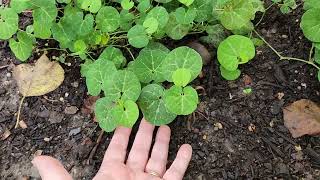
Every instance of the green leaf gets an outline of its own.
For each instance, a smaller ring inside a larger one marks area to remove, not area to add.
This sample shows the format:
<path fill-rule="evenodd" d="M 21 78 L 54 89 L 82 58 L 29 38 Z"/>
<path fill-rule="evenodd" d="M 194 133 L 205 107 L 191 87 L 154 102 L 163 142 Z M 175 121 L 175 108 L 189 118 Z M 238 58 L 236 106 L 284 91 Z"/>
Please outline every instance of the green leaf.
<path fill-rule="evenodd" d="M 145 26 L 145 30 L 148 34 L 152 34 L 156 32 L 158 28 L 159 24 L 157 20 L 158 19 L 156 19 L 152 17 L 148 18 L 144 21 L 143 26 L 144 28 Z"/>
<path fill-rule="evenodd" d="M 320 1 L 318 0 L 305 0 L 304 3 L 304 10 L 308 10 L 312 8 L 320 8 Z"/>
<path fill-rule="evenodd" d="M 186 11 L 186 9 L 182 7 L 178 7 L 180 8 L 176 9 L 175 14 L 176 19 L 179 24 L 188 24 L 186 25 L 193 23 L 194 20 L 197 14 L 195 13 L 197 13 L 196 9 L 193 9 L 191 8 Z"/>
<path fill-rule="evenodd" d="M 90 65 L 93 64 L 93 61 L 89 59 L 86 59 L 84 63 L 80 65 L 81 69 L 80 68 L 81 77 L 85 77 L 87 76 L 90 69 Z"/>
<path fill-rule="evenodd" d="M 105 48 L 101 55 L 100 54 L 99 59 L 101 59 L 111 61 L 114 63 L 117 68 L 121 68 L 126 62 L 126 58 L 123 55 L 120 49 L 110 46 L 106 48 Z"/>
<path fill-rule="evenodd" d="M 77 34 L 80 36 L 86 36 L 93 32 L 94 28 L 93 27 L 94 23 L 94 19 L 93 15 L 89 14 L 88 14 L 83 18 L 85 19 L 81 21 L 81 24 L 76 26 L 77 28 L 78 26 L 78 30 Z"/>
<path fill-rule="evenodd" d="M 122 10 L 120 13 L 120 28 L 125 31 L 128 31 L 131 27 L 132 29 L 132 25 L 134 21 L 135 16 L 127 10 Z"/>
<path fill-rule="evenodd" d="M 243 0 L 230 0 L 226 2 L 224 0 L 223 3 L 219 2 L 218 4 L 218 8 L 224 10 L 222 11 L 218 11 L 219 19 L 224 27 L 229 30 L 239 29 L 244 26 L 252 19 L 253 19 L 256 12 L 252 3 L 250 0 L 247 1 Z"/>
<path fill-rule="evenodd" d="M 172 78 L 175 85 L 178 86 L 184 87 L 190 82 L 191 78 L 191 73 L 189 69 L 181 68 L 178 69 L 173 73 Z"/>
<path fill-rule="evenodd" d="M 136 122 L 139 116 L 139 109 L 137 105 L 134 101 L 128 100 L 124 102 L 120 101 L 120 103 L 112 109 L 111 110 L 111 111 L 113 118 L 118 120 L 118 126 L 123 126 L 131 129 Z"/>
<path fill-rule="evenodd" d="M 130 100 L 135 101 L 137 100 L 140 94 L 141 90 L 141 86 L 139 80 L 133 72 L 126 70 L 121 70 L 116 72 L 116 73 L 112 75 L 111 81 L 103 86 L 103 89 L 105 93 L 105 96 L 113 100 L 120 99 L 124 101 Z"/>
<path fill-rule="evenodd" d="M 180 0 L 178 1 L 187 6 L 189 6 L 195 1 L 193 0 Z"/>
<path fill-rule="evenodd" d="M 238 69 L 237 69 L 234 71 L 230 71 L 226 69 L 222 66 L 220 66 L 220 72 L 223 78 L 227 80 L 235 80 L 239 78 L 241 74 L 241 71 Z"/>
<path fill-rule="evenodd" d="M 197 15 L 195 19 L 196 22 L 202 22 L 212 20 L 214 20 L 214 17 L 212 16 L 213 12 L 214 7 L 215 9 L 216 4 L 216 0 L 195 0 L 190 7 L 191 8 L 196 9 L 197 13 Z"/>
<path fill-rule="evenodd" d="M 97 100 L 95 106 L 95 115 L 100 127 L 105 131 L 107 132 L 111 132 L 118 126 L 118 122 L 112 115 L 111 111 L 110 111 L 115 105 L 115 103 L 110 99 L 105 97 Z"/>
<path fill-rule="evenodd" d="M 18 29 L 18 21 L 19 23 L 18 14 L 11 8 L 4 8 L 0 7 L 0 39 L 8 39 L 12 37 L 12 35 L 16 33 Z"/>
<path fill-rule="evenodd" d="M 127 35 L 128 36 L 128 40 L 130 44 L 134 47 L 138 48 L 142 48 L 148 45 L 149 41 L 149 38 L 146 32 L 144 27 L 141 25 L 136 25 L 130 29 Z"/>
<path fill-rule="evenodd" d="M 137 7 L 138 11 L 144 13 L 149 9 L 151 8 L 151 5 L 150 0 L 140 0 L 140 1 Z"/>
<path fill-rule="evenodd" d="M 88 68 L 89 68 L 86 74 L 86 82 L 88 90 L 88 93 L 93 96 L 98 96 L 104 86 L 112 81 L 112 77 L 114 73 L 115 74 L 117 70 L 113 62 L 103 59 L 99 59 L 98 61 L 97 59 L 94 63 L 90 64 Z"/>
<path fill-rule="evenodd" d="M 129 9 L 133 8 L 134 4 L 135 3 L 130 0 L 122 0 L 121 3 L 121 7 L 126 10 L 131 10 Z"/>
<path fill-rule="evenodd" d="M 55 0 L 59 3 L 64 3 L 68 4 L 72 1 L 70 0 Z"/>
<path fill-rule="evenodd" d="M 163 3 L 168 3 L 172 1 L 173 0 L 155 0 L 156 2 Z"/>
<path fill-rule="evenodd" d="M 96 17 L 96 22 L 97 26 L 101 31 L 106 32 L 112 32 L 116 30 L 120 27 L 120 15 L 118 11 L 113 7 L 109 6 L 105 6 L 100 9 Z"/>
<path fill-rule="evenodd" d="M 179 40 L 181 39 L 188 34 L 189 30 L 193 27 L 192 26 L 191 24 L 181 24 L 177 22 L 177 18 L 176 18 L 174 13 L 172 13 L 171 12 L 169 21 L 165 29 L 166 30 L 166 34 L 171 38 L 175 40 Z"/>
<path fill-rule="evenodd" d="M 136 59 L 131 65 L 130 69 L 134 72 L 142 83 L 149 83 L 152 81 L 159 82 L 161 82 L 165 81 L 163 69 L 161 67 L 164 62 L 164 58 L 169 54 L 159 49 L 153 49 L 144 50 L 146 49 L 142 50 L 139 55 Z"/>
<path fill-rule="evenodd" d="M 318 76 L 318 80 L 320 83 L 320 69 L 318 72 L 317 78 Z"/>
<path fill-rule="evenodd" d="M 56 5 L 55 4 L 55 0 L 30 0 L 30 3 L 35 7 L 32 13 L 33 17 L 33 22 L 34 32 L 35 36 L 42 39 L 46 39 L 50 37 L 51 35 L 51 28 L 53 23 L 56 19 L 57 14 L 58 14 Z"/>
<path fill-rule="evenodd" d="M 255 54 L 255 48 L 253 42 L 248 38 L 243 36 L 237 35 L 232 35 L 222 42 L 220 44 L 218 48 L 218 52 L 217 54 L 219 63 L 227 70 L 230 71 L 234 71 L 237 69 L 239 64 L 243 64 L 254 58 Z"/>
<path fill-rule="evenodd" d="M 20 13 L 25 10 L 32 8 L 32 3 L 31 5 L 30 0 L 11 0 L 10 3 L 10 7 L 15 10 L 16 13 Z"/>
<path fill-rule="evenodd" d="M 158 126 L 171 123 L 176 117 L 177 115 L 168 111 L 164 101 L 164 93 L 165 91 L 163 87 L 157 84 L 152 84 L 145 86 L 142 90 L 142 91 L 138 101 L 139 106 L 144 115 L 145 119 L 154 125 Z"/>
<path fill-rule="evenodd" d="M 79 53 L 80 54 L 85 53 L 87 48 L 87 47 L 86 43 L 82 40 L 77 40 L 76 42 L 75 40 L 74 47 L 75 52 Z"/>
<path fill-rule="evenodd" d="M 194 50 L 188 47 L 182 46 L 171 51 L 165 59 L 162 66 L 161 67 L 163 70 L 165 77 L 167 81 L 171 82 L 173 81 L 172 76 L 175 71 L 181 68 L 184 68 L 190 70 L 191 75 L 191 79 L 189 80 L 193 80 L 200 74 L 202 67 L 202 59 L 200 55 Z"/>
<path fill-rule="evenodd" d="M 304 34 L 310 41 L 315 42 L 320 42 L 320 8 L 314 8 L 305 12 L 303 16 L 302 17 L 301 23 L 300 25 L 302 29 Z"/>
<path fill-rule="evenodd" d="M 164 28 L 168 22 L 169 18 L 169 15 L 167 11 L 164 7 L 160 6 L 157 6 L 150 10 L 146 17 L 146 19 L 150 18 L 154 18 L 158 21 L 159 27 L 160 28 Z"/>
<path fill-rule="evenodd" d="M 167 47 L 162 44 L 158 42 L 155 42 L 151 41 L 147 46 L 140 51 L 139 55 L 143 53 L 145 52 L 143 51 L 147 51 L 152 50 L 161 51 L 168 54 L 169 52 L 170 54 L 170 50 Z"/>
<path fill-rule="evenodd" d="M 170 89 L 165 91 L 165 97 L 164 95 L 165 103 L 165 104 L 169 111 L 175 114 L 180 115 L 186 115 L 190 114 L 196 110 L 198 102 L 199 102 L 198 95 L 196 90 L 190 86 L 185 87 L 185 88 L 178 86 L 172 86 Z"/>
<path fill-rule="evenodd" d="M 81 6 L 81 9 L 88 11 L 90 11 L 92 13 L 97 13 L 100 9 L 102 5 L 101 0 L 77 0 L 77 2 L 79 6 L 80 8 Z"/>
<path fill-rule="evenodd" d="M 35 40 L 35 38 L 25 32 L 21 31 L 20 30 L 17 34 L 17 37 L 18 41 L 11 39 L 9 41 L 9 45 L 11 49 L 17 58 L 21 61 L 25 61 L 31 56 L 33 48 L 33 44 Z"/>

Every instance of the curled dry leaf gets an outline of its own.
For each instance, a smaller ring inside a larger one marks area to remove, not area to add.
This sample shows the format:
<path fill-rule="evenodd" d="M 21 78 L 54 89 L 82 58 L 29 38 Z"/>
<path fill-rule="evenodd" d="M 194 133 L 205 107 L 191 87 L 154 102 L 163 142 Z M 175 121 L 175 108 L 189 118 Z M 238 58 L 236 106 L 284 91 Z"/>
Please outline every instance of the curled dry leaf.
<path fill-rule="evenodd" d="M 5 128 L 5 129 L 4 133 L 0 136 L 0 139 L 3 140 L 7 139 L 11 134 L 11 133 L 9 129 Z"/>
<path fill-rule="evenodd" d="M 195 42 L 191 42 L 187 44 L 187 46 L 193 49 L 199 53 L 202 58 L 204 66 L 205 65 L 209 64 L 209 61 L 210 63 L 212 57 L 210 53 L 206 47 L 198 42 L 194 41 Z"/>
<path fill-rule="evenodd" d="M 288 106 L 283 109 L 284 119 L 284 123 L 286 127 L 287 127 L 294 138 L 300 137 L 304 135 L 316 135 L 320 134 L 320 106 L 315 103 L 311 101 L 306 99 L 302 99 L 302 100 L 297 101 Z"/>
<path fill-rule="evenodd" d="M 17 82 L 20 93 L 25 97 L 36 96 L 40 96 L 48 93 L 54 90 L 61 85 L 64 79 L 64 71 L 62 67 L 56 62 L 51 62 L 44 53 L 37 61 L 34 65 L 26 64 L 21 64 L 15 67 L 13 71 L 14 78 Z"/>

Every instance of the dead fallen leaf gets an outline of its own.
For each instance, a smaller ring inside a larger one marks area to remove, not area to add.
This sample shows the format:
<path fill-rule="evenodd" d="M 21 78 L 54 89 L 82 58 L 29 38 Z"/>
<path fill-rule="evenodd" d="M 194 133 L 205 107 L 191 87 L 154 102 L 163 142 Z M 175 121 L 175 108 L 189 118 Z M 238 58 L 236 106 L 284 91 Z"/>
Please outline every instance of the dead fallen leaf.
<path fill-rule="evenodd" d="M 87 97 L 84 101 L 83 108 L 82 106 L 81 111 L 84 114 L 88 115 L 93 113 L 94 109 L 95 102 L 101 97 L 98 96 L 91 96 Z"/>
<path fill-rule="evenodd" d="M 284 123 L 286 127 L 287 127 L 294 138 L 300 137 L 304 135 L 316 135 L 320 134 L 320 106 L 315 103 L 311 101 L 306 99 L 302 99 L 302 100 L 297 101 L 288 106 L 283 109 L 284 119 Z"/>
<path fill-rule="evenodd" d="M 27 128 L 27 124 L 22 120 L 19 121 L 19 125 L 22 129 L 26 129 Z"/>
<path fill-rule="evenodd" d="M 36 157 L 42 155 L 43 151 L 44 150 L 38 150 L 34 153 L 34 157 Z"/>
<path fill-rule="evenodd" d="M 19 90 L 22 95 L 26 97 L 35 96 L 40 96 L 48 93 L 54 90 L 61 85 L 64 79 L 64 72 L 63 68 L 58 64 L 60 63 L 50 61 L 44 53 L 37 61 L 34 65 L 26 64 L 21 64 L 15 67 L 14 68 L 13 73 L 14 77 L 17 82 Z"/>
<path fill-rule="evenodd" d="M 2 134 L 0 139 L 3 140 L 7 139 L 11 134 L 10 130 L 6 128 L 5 129 L 5 130 L 3 134 Z"/>
<path fill-rule="evenodd" d="M 243 80 L 245 86 L 247 86 L 251 85 L 253 81 L 251 77 L 248 75 L 244 75 Z"/>
<path fill-rule="evenodd" d="M 188 43 L 187 46 L 193 49 L 199 53 L 202 58 L 203 62 L 204 66 L 205 65 L 209 64 L 212 60 L 212 57 L 210 53 L 206 47 L 200 43 L 196 41 L 195 41 Z"/>

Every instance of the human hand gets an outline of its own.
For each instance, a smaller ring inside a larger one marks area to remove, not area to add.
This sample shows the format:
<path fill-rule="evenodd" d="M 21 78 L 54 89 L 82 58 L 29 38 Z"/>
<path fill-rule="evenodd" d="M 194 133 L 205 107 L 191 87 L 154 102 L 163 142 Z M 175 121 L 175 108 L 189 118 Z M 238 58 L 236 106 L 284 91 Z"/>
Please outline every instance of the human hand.
<path fill-rule="evenodd" d="M 160 126 L 158 130 L 153 148 L 151 153 L 151 157 L 149 159 L 149 152 L 151 147 L 153 132 L 155 127 L 143 119 L 141 123 L 130 152 L 126 161 L 125 160 L 127 151 L 127 147 L 131 130 L 130 128 L 119 127 L 115 131 L 112 139 L 107 149 L 100 169 L 94 179 L 95 180 L 182 180 L 185 172 L 191 159 L 192 149 L 190 145 L 186 144 L 181 146 L 174 161 L 168 170 L 166 168 L 169 147 L 170 135 L 170 128 L 167 126 Z M 48 156 L 37 156 L 32 162 L 39 172 L 43 180 L 67 180 L 72 179 L 71 175 L 66 171 L 58 160 Z"/>

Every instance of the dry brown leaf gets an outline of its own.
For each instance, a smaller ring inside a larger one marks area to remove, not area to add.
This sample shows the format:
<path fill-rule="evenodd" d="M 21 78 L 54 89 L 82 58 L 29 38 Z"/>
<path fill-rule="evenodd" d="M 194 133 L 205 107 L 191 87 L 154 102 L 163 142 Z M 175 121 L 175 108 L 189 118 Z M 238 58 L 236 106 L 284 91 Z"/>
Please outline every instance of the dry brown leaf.
<path fill-rule="evenodd" d="M 0 139 L 3 140 L 7 139 L 11 134 L 10 130 L 6 128 L 5 127 L 5 131 L 0 137 Z"/>
<path fill-rule="evenodd" d="M 64 79 L 64 71 L 62 67 L 56 62 L 51 62 L 44 53 L 37 61 L 34 65 L 26 64 L 22 64 L 15 67 L 13 73 L 14 77 L 17 82 L 19 90 L 22 95 L 26 97 L 33 96 L 40 96 L 48 93 L 54 90 L 61 85 Z"/>
<path fill-rule="evenodd" d="M 287 127 L 294 138 L 300 137 L 304 135 L 316 135 L 320 134 L 320 106 L 315 103 L 311 101 L 306 99 L 302 99 L 293 103 L 287 107 L 283 109 L 284 119 L 284 123 L 286 127 Z"/>
<path fill-rule="evenodd" d="M 88 115 L 93 113 L 94 111 L 94 106 L 96 102 L 100 97 L 98 96 L 91 96 L 87 97 L 84 101 L 83 108 L 82 106 L 81 111 L 84 114 Z"/>
<path fill-rule="evenodd" d="M 22 120 L 19 121 L 19 125 L 22 129 L 26 129 L 28 127 L 26 123 Z"/>

